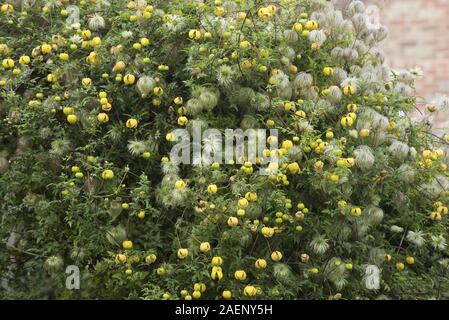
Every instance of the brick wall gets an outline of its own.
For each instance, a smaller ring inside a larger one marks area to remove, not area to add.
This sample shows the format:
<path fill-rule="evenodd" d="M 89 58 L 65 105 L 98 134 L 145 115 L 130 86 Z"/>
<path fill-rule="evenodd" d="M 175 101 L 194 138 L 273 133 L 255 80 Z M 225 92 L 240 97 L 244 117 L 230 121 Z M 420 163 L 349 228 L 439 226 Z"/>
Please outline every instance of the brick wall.
<path fill-rule="evenodd" d="M 424 73 L 424 77 L 416 83 L 417 94 L 429 100 L 437 94 L 449 94 L 449 0 L 365 0 L 366 5 L 373 4 L 379 6 L 380 22 L 388 27 L 390 32 L 388 38 L 382 42 L 382 46 L 386 53 L 388 64 L 393 68 L 412 68 L 416 66 L 420 67 Z M 348 0 L 335 0 L 343 3 Z"/>

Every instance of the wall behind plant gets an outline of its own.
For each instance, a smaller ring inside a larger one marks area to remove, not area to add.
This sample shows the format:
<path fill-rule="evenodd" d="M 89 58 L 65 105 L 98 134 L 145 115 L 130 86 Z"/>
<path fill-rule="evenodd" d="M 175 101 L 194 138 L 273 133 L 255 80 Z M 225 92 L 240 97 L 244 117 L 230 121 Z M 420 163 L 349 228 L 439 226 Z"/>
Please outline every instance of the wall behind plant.
<path fill-rule="evenodd" d="M 396 68 L 411 68 L 418 66 L 422 68 L 426 77 L 417 82 L 417 90 L 419 95 L 429 98 L 438 93 L 449 95 L 449 0 L 366 0 L 366 4 L 376 4 L 380 9 L 380 21 L 389 28 L 390 34 L 383 44 L 390 65 Z"/>
<path fill-rule="evenodd" d="M 389 28 L 389 36 L 382 44 L 386 54 L 388 64 L 393 68 L 400 69 L 408 69 L 420 66 L 425 76 L 416 82 L 417 95 L 422 97 L 421 104 L 432 101 L 437 95 L 449 95 L 449 0 L 363 0 L 368 5 L 376 5 L 379 9 L 380 22 Z M 440 126 L 449 120 L 449 114 L 440 114 L 437 120 Z M 334 0 L 343 6 L 350 1 L 344 0 Z"/>

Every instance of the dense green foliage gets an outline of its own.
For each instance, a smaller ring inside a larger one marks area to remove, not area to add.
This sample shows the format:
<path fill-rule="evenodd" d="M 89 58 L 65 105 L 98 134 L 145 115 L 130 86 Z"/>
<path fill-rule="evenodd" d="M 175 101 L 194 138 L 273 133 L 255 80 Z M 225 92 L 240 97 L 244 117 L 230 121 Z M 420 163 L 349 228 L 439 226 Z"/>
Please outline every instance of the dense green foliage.
<path fill-rule="evenodd" d="M 7 1 L 0 8 L 0 256 L 1 298 L 45 299 L 102 298 L 160 299 L 223 298 L 248 299 L 408 299 L 449 298 L 447 231 L 448 178 L 445 136 L 435 137 L 427 121 L 413 121 L 406 115 L 414 109 L 413 84 L 416 72 L 392 72 L 385 66 L 383 53 L 376 45 L 388 35 L 385 27 L 367 25 L 363 3 L 355 1 L 342 13 L 324 0 L 301 0 L 131 1 L 113 0 L 49 1 Z M 175 139 L 172 130 L 195 125 L 205 128 L 275 128 L 279 130 L 279 168 L 270 167 L 270 175 L 258 175 L 260 163 L 189 165 L 176 165 L 168 158 Z M 73 264 L 80 268 L 80 290 L 67 290 L 65 267 Z M 428 106 L 425 117 L 449 105 L 445 97 Z"/>

